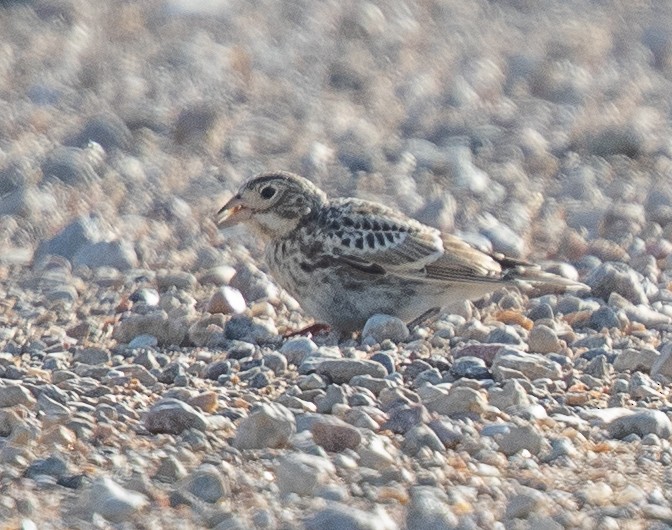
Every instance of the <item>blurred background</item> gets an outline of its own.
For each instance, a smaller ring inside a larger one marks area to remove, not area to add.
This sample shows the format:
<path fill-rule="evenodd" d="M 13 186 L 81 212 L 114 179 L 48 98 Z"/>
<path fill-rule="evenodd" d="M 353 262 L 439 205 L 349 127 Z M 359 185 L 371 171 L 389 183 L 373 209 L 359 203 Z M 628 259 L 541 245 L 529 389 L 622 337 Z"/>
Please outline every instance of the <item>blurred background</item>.
<path fill-rule="evenodd" d="M 465 234 L 472 242 L 517 256 L 560 259 L 578 263 L 586 256 L 626 261 L 644 253 L 664 261 L 672 251 L 672 149 L 669 120 L 672 86 L 672 7 L 668 2 L 393 0 L 378 1 L 242 0 L 145 0 L 141 1 L 29 0 L 0 2 L 0 247 L 4 261 L 27 263 L 47 253 L 59 253 L 83 266 L 204 268 L 215 264 L 213 213 L 243 180 L 262 170 L 285 169 L 302 173 L 333 195 L 354 195 L 388 202 L 430 224 Z M 52 239 L 64 230 L 98 245 L 97 251 L 81 252 L 81 247 L 54 246 Z"/>

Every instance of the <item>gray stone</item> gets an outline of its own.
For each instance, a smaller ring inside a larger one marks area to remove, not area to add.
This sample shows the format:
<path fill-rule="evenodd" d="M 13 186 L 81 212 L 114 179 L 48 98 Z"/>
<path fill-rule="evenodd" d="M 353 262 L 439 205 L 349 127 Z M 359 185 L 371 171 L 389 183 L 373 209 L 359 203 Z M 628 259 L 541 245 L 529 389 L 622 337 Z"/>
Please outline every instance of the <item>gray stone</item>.
<path fill-rule="evenodd" d="M 622 324 L 614 310 L 608 306 L 604 306 L 593 312 L 592 312 L 587 325 L 591 328 L 600 331 L 605 328 L 607 329 L 616 328 L 621 329 Z"/>
<path fill-rule="evenodd" d="M 411 489 L 410 496 L 410 504 L 406 516 L 406 528 L 411 529 L 454 530 L 458 528 L 458 517 L 452 512 L 451 504 L 445 492 L 438 488 L 429 486 L 416 486 Z"/>
<path fill-rule="evenodd" d="M 394 386 L 392 382 L 386 379 L 372 377 L 367 374 L 365 375 L 356 375 L 350 380 L 350 384 L 354 387 L 360 387 L 368 390 L 375 395 L 379 395 L 382 390 L 387 388 L 391 388 Z"/>
<path fill-rule="evenodd" d="M 535 325 L 528 335 L 528 344 L 529 348 L 532 352 L 544 354 L 549 353 L 557 353 L 563 348 L 564 344 L 558 337 L 555 331 L 546 325 L 540 324 L 542 325 Z"/>
<path fill-rule="evenodd" d="M 296 337 L 288 340 L 280 349 L 280 353 L 286 357 L 289 363 L 298 366 L 305 360 L 305 358 L 317 352 L 318 348 L 316 344 L 310 339 L 306 337 Z"/>
<path fill-rule="evenodd" d="M 474 379 L 483 379 L 489 377 L 490 373 L 483 359 L 473 356 L 464 356 L 455 359 L 449 371 L 456 377 Z"/>
<path fill-rule="evenodd" d="M 285 356 L 279 353 L 275 352 L 271 352 L 264 355 L 262 359 L 263 365 L 270 369 L 274 374 L 279 375 L 284 373 L 287 369 L 288 364 Z"/>
<path fill-rule="evenodd" d="M 79 217 L 64 228 L 54 237 L 41 243 L 35 252 L 34 259 L 36 262 L 46 255 L 55 255 L 62 256 L 70 260 L 72 259 L 79 249 L 88 244 L 96 243 L 104 239 L 104 232 L 98 216 L 92 215 L 87 217 Z"/>
<path fill-rule="evenodd" d="M 205 431 L 208 425 L 207 419 L 199 412 L 189 405 L 179 400 L 171 398 L 167 398 L 158 402 L 151 407 L 147 413 L 144 421 L 145 427 L 151 433 L 158 433 L 179 434 L 185 430 L 192 428 L 202 431 Z"/>
<path fill-rule="evenodd" d="M 156 480 L 167 483 L 172 484 L 184 478 L 187 474 L 187 470 L 183 464 L 173 456 L 170 456 L 163 458 L 153 477 Z"/>
<path fill-rule="evenodd" d="M 133 338 L 128 344 L 128 349 L 137 349 L 152 348 L 158 346 L 158 340 L 155 336 L 148 334 L 142 334 Z M 146 356 L 152 352 L 145 352 Z"/>
<path fill-rule="evenodd" d="M 92 365 L 103 364 L 109 363 L 111 359 L 111 355 L 108 349 L 96 347 L 88 347 L 75 352 L 74 361 Z"/>
<path fill-rule="evenodd" d="M 509 499 L 507 505 L 505 515 L 505 519 L 526 519 L 536 512 L 548 506 L 551 501 L 542 493 L 531 488 L 524 488 L 525 492 L 520 492 Z"/>
<path fill-rule="evenodd" d="M 406 432 L 404 437 L 403 448 L 404 452 L 412 456 L 417 455 L 421 450 L 426 448 L 435 451 L 443 452 L 445 448 L 440 439 L 432 429 L 425 425 L 417 425 Z"/>
<path fill-rule="evenodd" d="M 428 425 L 435 433 L 446 449 L 453 449 L 459 445 L 464 438 L 464 435 L 458 427 L 452 423 L 446 420 L 437 418 L 430 421 Z"/>
<path fill-rule="evenodd" d="M 127 344 L 131 342 L 134 338 L 140 335 L 147 334 L 156 337 L 159 345 L 162 346 L 181 345 L 184 340 L 189 329 L 189 322 L 186 317 L 170 318 L 166 312 L 161 310 L 157 310 L 145 315 L 135 314 L 128 316 L 116 324 L 113 333 L 113 338 L 119 342 Z"/>
<path fill-rule="evenodd" d="M 127 241 L 113 240 L 115 241 L 102 241 L 84 244 L 76 251 L 71 260 L 74 267 L 85 266 L 91 268 L 108 267 L 123 271 L 129 270 L 138 266 L 139 261 L 133 245 Z"/>
<path fill-rule="evenodd" d="M 198 283 L 196 277 L 191 273 L 184 271 L 164 271 L 156 275 L 156 280 L 159 291 L 165 294 L 165 291 L 168 291 L 172 288 L 187 291 L 194 289 Z"/>
<path fill-rule="evenodd" d="M 396 317 L 380 314 L 375 314 L 368 319 L 363 329 L 362 334 L 363 338 L 371 337 L 376 343 L 380 343 L 385 340 L 388 339 L 396 343 L 401 342 L 408 338 L 410 333 L 406 325 L 403 321 Z"/>
<path fill-rule="evenodd" d="M 509 431 L 496 436 L 495 437 L 496 442 L 501 452 L 508 456 L 513 455 L 524 449 L 528 450 L 533 455 L 538 455 L 548 444 L 541 433 L 531 425 L 526 425 L 522 426 L 512 426 Z"/>
<path fill-rule="evenodd" d="M 665 342 L 660 348 L 660 354 L 651 365 L 651 376 L 661 375 L 668 377 L 672 377 L 672 342 Z"/>
<path fill-rule="evenodd" d="M 672 356 L 668 354 L 666 363 L 660 360 L 662 356 L 659 352 L 651 348 L 644 347 L 640 349 L 629 348 L 624 350 L 617 355 L 613 363 L 613 368 L 618 372 L 622 372 L 629 371 L 633 372 L 638 371 L 650 372 L 654 376 L 659 373 L 663 375 L 672 375 Z M 653 371 L 655 365 L 658 370 Z M 665 366 L 669 362 L 669 367 Z"/>
<path fill-rule="evenodd" d="M 447 391 L 438 390 L 426 400 L 423 397 L 423 403 L 428 411 L 450 416 L 468 413 L 482 414 L 486 409 L 487 403 L 482 393 L 472 388 L 459 386 L 454 386 Z"/>
<path fill-rule="evenodd" d="M 326 507 L 320 509 L 315 513 L 307 517 L 303 522 L 305 530 L 397 530 L 400 528 L 385 511 L 380 508 L 373 512 L 366 512 L 352 506 L 332 501 L 327 501 Z"/>
<path fill-rule="evenodd" d="M 283 405 L 274 403 L 270 404 L 263 404 L 253 409 L 249 415 L 240 422 L 232 445 L 238 449 L 280 448 L 286 446 L 290 438 L 296 431 L 296 422 L 293 414 Z"/>
<path fill-rule="evenodd" d="M 36 401 L 31 392 L 23 386 L 14 384 L 8 384 L 4 386 L 0 386 L 0 408 L 14 407 L 20 405 L 21 405 L 31 408 L 35 405 Z"/>
<path fill-rule="evenodd" d="M 66 474 L 68 470 L 66 462 L 61 458 L 57 456 L 51 456 L 44 459 L 39 459 L 32 462 L 24 472 L 24 475 L 29 478 L 34 478 L 40 475 L 49 475 L 58 478 Z"/>
<path fill-rule="evenodd" d="M 346 359 L 336 359 L 332 360 L 326 360 L 320 363 L 317 367 L 317 374 L 328 376 L 333 383 L 348 383 L 354 376 L 361 375 L 369 375 L 373 377 L 381 378 L 388 374 L 384 366 L 377 362 L 368 360 Z"/>
<path fill-rule="evenodd" d="M 205 310 L 210 313 L 234 314 L 239 314 L 244 312 L 246 308 L 246 303 L 242 294 L 235 288 L 228 286 L 223 286 L 216 290 L 211 297 Z"/>
<path fill-rule="evenodd" d="M 281 457 L 275 467 L 276 482 L 281 494 L 286 495 L 290 493 L 295 493 L 302 496 L 312 496 L 317 488 L 327 483 L 335 473 L 335 467 L 328 459 L 318 456 L 302 453 L 290 453 Z"/>
<path fill-rule="evenodd" d="M 491 405 L 496 407 L 503 411 L 512 406 L 517 405 L 529 405 L 529 399 L 527 393 L 522 385 L 517 380 L 509 380 L 500 388 L 494 386 L 489 389 L 488 394 L 488 400 Z"/>
<path fill-rule="evenodd" d="M 360 443 L 362 439 L 361 435 L 358 429 L 336 417 L 319 415 L 312 423 L 310 429 L 314 441 L 327 451 L 334 452 L 340 452 L 346 449 L 355 449 Z"/>
<path fill-rule="evenodd" d="M 648 304 L 648 298 L 645 293 L 642 284 L 641 276 L 625 263 L 617 262 L 605 262 L 595 269 L 586 277 L 584 281 L 591 289 L 592 295 L 608 300 L 611 293 L 616 292 L 634 304 Z"/>
<path fill-rule="evenodd" d="M 87 496 L 88 500 L 86 506 L 91 516 L 97 514 L 112 522 L 121 522 L 129 519 L 137 512 L 148 506 L 148 499 L 142 494 L 125 489 L 109 477 L 100 477 L 93 482 Z"/>
<path fill-rule="evenodd" d="M 666 414 L 658 410 L 639 410 L 634 412 L 623 415 L 614 419 L 606 425 L 607 430 L 612 438 L 621 439 L 627 437 L 628 435 L 635 434 L 641 437 L 651 433 L 666 439 L 672 435 L 672 424 Z"/>
<path fill-rule="evenodd" d="M 150 387 L 157 383 L 157 378 L 147 370 L 144 366 L 137 364 L 132 364 L 128 365 L 123 365 L 117 366 L 114 368 L 126 376 L 136 379 L 145 387 Z"/>
<path fill-rule="evenodd" d="M 203 464 L 188 476 L 184 481 L 184 485 L 185 489 L 198 498 L 210 504 L 217 503 L 221 498 L 230 494 L 230 488 L 223 478 L 221 471 L 211 464 Z"/>
<path fill-rule="evenodd" d="M 405 433 L 416 426 L 429 421 L 430 417 L 426 408 L 421 405 L 409 405 L 405 403 L 398 403 L 394 407 L 387 411 L 388 420 L 383 424 L 382 428 L 401 434 Z"/>
<path fill-rule="evenodd" d="M 263 319 L 251 317 L 244 315 L 233 315 L 227 322 L 224 329 L 226 338 L 230 340 L 239 340 L 256 344 L 268 343 L 278 339 L 278 334 L 274 324 L 270 319 Z"/>
<path fill-rule="evenodd" d="M 492 372 L 495 380 L 500 381 L 511 378 L 512 374 L 519 373 L 531 380 L 545 378 L 556 380 L 562 378 L 562 370 L 558 363 L 538 354 L 524 352 L 510 348 L 505 348 L 498 353 L 493 361 Z"/>

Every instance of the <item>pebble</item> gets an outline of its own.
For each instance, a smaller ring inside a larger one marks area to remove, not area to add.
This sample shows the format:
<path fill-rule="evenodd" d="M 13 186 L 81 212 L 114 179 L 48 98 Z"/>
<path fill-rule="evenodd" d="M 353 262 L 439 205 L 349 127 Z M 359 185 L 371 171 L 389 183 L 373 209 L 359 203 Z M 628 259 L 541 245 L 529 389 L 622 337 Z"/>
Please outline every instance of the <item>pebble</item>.
<path fill-rule="evenodd" d="M 207 419 L 188 404 L 176 399 L 170 398 L 165 398 L 152 406 L 147 413 L 144 422 L 145 428 L 152 433 L 158 433 L 179 434 L 184 431 L 191 428 L 203 431 L 207 429 L 208 425 Z"/>
<path fill-rule="evenodd" d="M 513 455 L 523 450 L 527 450 L 533 455 L 538 455 L 548 444 L 542 434 L 531 425 L 524 425 L 522 426 L 513 426 L 506 432 L 495 437 L 495 440 L 501 452 L 508 456 Z"/>
<path fill-rule="evenodd" d="M 233 314 L 239 314 L 244 312 L 246 308 L 246 303 L 242 294 L 235 288 L 228 286 L 223 286 L 216 290 L 211 297 L 205 310 L 210 313 Z"/>
<path fill-rule="evenodd" d="M 425 400 L 423 397 L 423 403 L 429 411 L 448 416 L 459 415 L 469 413 L 480 415 L 484 412 L 487 406 L 487 402 L 484 396 L 480 391 L 466 387 L 453 387 L 446 391 L 436 388 Z"/>
<path fill-rule="evenodd" d="M 545 325 L 541 324 L 539 325 L 535 325 L 529 334 L 528 341 L 528 346 L 532 352 L 543 354 L 560 352 L 563 347 L 563 343 L 557 336 L 556 332 L 552 329 Z"/>
<path fill-rule="evenodd" d="M 230 493 L 228 484 L 224 480 L 221 471 L 211 464 L 203 464 L 196 469 L 183 480 L 185 489 L 198 498 L 210 504 L 216 503 L 224 497 L 229 495 Z"/>
<path fill-rule="evenodd" d="M 12 384 L 8 384 L 4 386 L 0 386 L 0 408 L 4 408 L 13 407 L 21 405 L 31 408 L 35 405 L 36 401 L 31 392 L 21 385 Z"/>
<path fill-rule="evenodd" d="M 145 508 L 148 504 L 148 499 L 143 495 L 139 493 L 125 489 L 113 480 L 112 478 L 103 476 L 95 479 L 90 488 L 85 494 L 85 498 L 89 498 L 86 507 L 90 519 L 95 513 L 114 523 L 120 523 L 130 519 L 139 511 Z"/>
<path fill-rule="evenodd" d="M 318 456 L 300 453 L 290 453 L 279 458 L 275 468 L 276 482 L 281 494 L 286 495 L 293 493 L 303 496 L 314 495 L 317 488 L 323 486 L 329 482 L 335 474 L 335 467 L 328 459 Z"/>
<path fill-rule="evenodd" d="M 495 380 L 501 381 L 521 375 L 531 380 L 545 378 L 556 380 L 562 378 L 562 370 L 558 363 L 538 354 L 532 353 L 527 353 L 510 348 L 504 348 L 496 356 L 493 362 L 492 371 Z"/>
<path fill-rule="evenodd" d="M 328 378 L 333 382 L 337 384 L 347 383 L 354 377 L 360 375 L 368 375 L 372 377 L 383 378 L 387 373 L 385 367 L 377 362 L 368 360 L 346 359 L 323 360 L 317 367 L 317 373 Z"/>
<path fill-rule="evenodd" d="M 425 425 L 416 425 L 407 431 L 404 436 L 403 447 L 404 452 L 412 456 L 416 456 L 422 449 L 429 449 L 435 451 L 443 452 L 445 448 L 443 444 L 437 435 L 432 429 Z"/>
<path fill-rule="evenodd" d="M 451 508 L 447 494 L 439 488 L 428 486 L 414 486 L 410 492 L 410 504 L 406 515 L 405 524 L 407 528 L 447 530 L 458 528 L 459 520 Z"/>
<path fill-rule="evenodd" d="M 362 336 L 365 343 L 369 337 L 376 343 L 380 343 L 386 340 L 390 340 L 396 343 L 405 341 L 409 337 L 410 333 L 404 322 L 398 318 L 392 316 L 380 314 L 375 314 L 367 320 L 362 331 Z"/>
<path fill-rule="evenodd" d="M 640 410 L 642 411 L 627 412 L 623 415 L 612 420 L 606 426 L 610 436 L 617 439 L 622 439 L 632 434 L 636 434 L 641 437 L 651 433 L 655 434 L 661 438 L 669 438 L 672 434 L 672 424 L 666 414 L 658 410 Z"/>
<path fill-rule="evenodd" d="M 357 429 L 349 424 L 335 417 L 325 416 L 321 416 L 311 424 L 310 431 L 315 442 L 329 452 L 341 452 L 347 449 L 356 449 L 362 439 L 361 435 Z"/>
<path fill-rule="evenodd" d="M 397 530 L 400 528 L 389 515 L 380 507 L 373 512 L 367 512 L 352 506 L 328 500 L 326 506 L 309 515 L 304 519 L 303 524 L 306 530 L 322 530 L 328 528 L 337 529 L 360 530 Z"/>
<path fill-rule="evenodd" d="M 524 387 L 517 380 L 513 379 L 505 382 L 502 387 L 493 387 L 488 390 L 488 400 L 489 404 L 498 408 L 503 411 L 513 406 L 520 405 L 525 406 L 531 404 Z"/>
<path fill-rule="evenodd" d="M 296 432 L 296 422 L 293 414 L 285 406 L 275 403 L 263 404 L 251 411 L 249 415 L 239 423 L 232 445 L 239 450 L 283 447 L 287 445 L 291 436 Z"/>
<path fill-rule="evenodd" d="M 608 262 L 602 264 L 590 273 L 590 275 L 583 280 L 591 289 L 592 296 L 600 297 L 606 301 L 609 297 L 614 292 L 619 294 L 634 304 L 648 304 L 648 298 L 645 293 L 642 284 L 640 276 L 630 267 L 626 263 L 612 262 Z"/>

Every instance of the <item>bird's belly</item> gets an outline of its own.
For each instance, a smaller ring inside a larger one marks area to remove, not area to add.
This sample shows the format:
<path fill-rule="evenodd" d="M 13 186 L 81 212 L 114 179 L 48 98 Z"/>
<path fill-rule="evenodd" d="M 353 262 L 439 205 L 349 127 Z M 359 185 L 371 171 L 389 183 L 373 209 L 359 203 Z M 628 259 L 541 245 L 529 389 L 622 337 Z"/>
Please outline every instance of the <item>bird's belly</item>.
<path fill-rule="evenodd" d="M 396 316 L 407 323 L 432 309 L 443 307 L 454 302 L 479 298 L 497 286 L 493 285 L 465 284 L 451 286 L 410 280 L 390 275 L 358 273 L 354 274 L 352 268 L 339 266 L 323 267 L 308 267 L 296 252 L 284 252 L 279 248 L 267 254 L 268 265 L 275 280 L 298 301 L 304 311 L 318 321 L 326 323 L 342 331 L 360 331 L 370 316 L 379 313 Z"/>

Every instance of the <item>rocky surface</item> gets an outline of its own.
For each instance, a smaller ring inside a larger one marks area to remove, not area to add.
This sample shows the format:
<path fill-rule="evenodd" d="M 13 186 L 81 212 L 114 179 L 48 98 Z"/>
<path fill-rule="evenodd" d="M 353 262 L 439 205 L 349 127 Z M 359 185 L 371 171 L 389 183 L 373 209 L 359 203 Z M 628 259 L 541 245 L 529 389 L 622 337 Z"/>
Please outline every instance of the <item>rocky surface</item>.
<path fill-rule="evenodd" d="M 256 0 L 89 2 L 82 0 L 0 1 L 0 520 L 10 528 L 422 529 L 483 528 L 661 529 L 672 527 L 672 422 L 672 149 L 669 111 L 672 104 L 672 8 L 667 3 L 395 1 L 327 2 Z M 276 168 L 300 172 L 330 192 L 380 200 L 484 248 L 541 261 L 548 270 L 588 283 L 590 294 L 504 289 L 472 304 L 458 300 L 434 320 L 410 327 L 384 315 L 375 315 L 360 334 L 338 340 L 328 335 L 285 337 L 312 322 L 264 271 L 259 242 L 241 229 L 218 235 L 212 217 L 229 194 L 254 172 Z"/>

